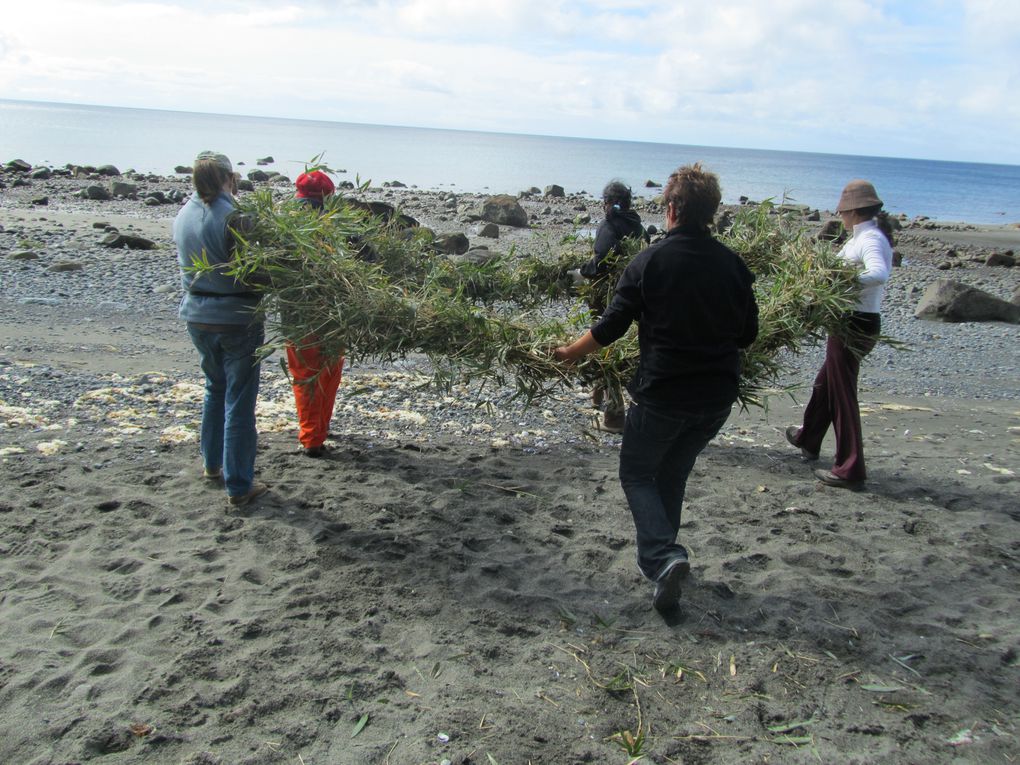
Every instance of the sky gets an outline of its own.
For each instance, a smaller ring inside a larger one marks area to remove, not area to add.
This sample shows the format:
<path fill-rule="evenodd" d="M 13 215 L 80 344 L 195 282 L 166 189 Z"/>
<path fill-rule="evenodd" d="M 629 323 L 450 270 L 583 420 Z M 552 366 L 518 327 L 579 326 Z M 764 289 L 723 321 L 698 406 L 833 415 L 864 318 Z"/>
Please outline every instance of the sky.
<path fill-rule="evenodd" d="M 160 0 L 4 0 L 0 30 L 0 98 L 352 122 L 649 141 L 667 143 L 1020 164 L 1020 3 L 1016 0 L 770 0 L 296 0 Z"/>

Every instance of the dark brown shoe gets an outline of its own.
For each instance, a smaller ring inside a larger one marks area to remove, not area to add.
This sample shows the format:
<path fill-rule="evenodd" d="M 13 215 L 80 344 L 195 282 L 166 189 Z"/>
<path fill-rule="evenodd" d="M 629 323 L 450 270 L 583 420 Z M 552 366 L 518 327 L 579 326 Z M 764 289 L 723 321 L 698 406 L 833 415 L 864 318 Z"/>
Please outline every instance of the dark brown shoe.
<path fill-rule="evenodd" d="M 815 477 L 825 485 L 857 491 L 863 488 L 864 482 L 846 479 L 837 476 L 828 470 L 816 469 L 814 472 Z"/>
<path fill-rule="evenodd" d="M 625 419 L 625 412 L 606 411 L 603 416 L 602 420 L 601 429 L 606 432 L 617 434 L 622 433 L 624 429 Z"/>
<path fill-rule="evenodd" d="M 247 505 L 257 498 L 261 496 L 267 492 L 269 488 L 266 484 L 256 481 L 248 492 L 244 494 L 228 497 L 228 504 L 233 507 L 243 507 Z"/>
<path fill-rule="evenodd" d="M 800 449 L 802 458 L 807 461 L 814 461 L 818 460 L 820 455 L 817 453 L 813 453 L 797 444 L 797 439 L 800 429 L 796 426 L 788 426 L 785 431 L 786 440 L 792 445 Z"/>

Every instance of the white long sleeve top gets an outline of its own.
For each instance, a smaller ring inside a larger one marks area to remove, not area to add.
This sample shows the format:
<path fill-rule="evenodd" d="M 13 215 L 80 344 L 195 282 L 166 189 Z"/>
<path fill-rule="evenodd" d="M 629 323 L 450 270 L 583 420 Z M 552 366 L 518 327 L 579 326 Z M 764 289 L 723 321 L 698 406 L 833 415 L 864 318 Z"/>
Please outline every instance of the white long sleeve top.
<path fill-rule="evenodd" d="M 842 260 L 858 267 L 860 271 L 858 278 L 861 290 L 855 311 L 879 314 L 886 284 L 891 272 L 893 251 L 887 239 L 878 227 L 877 222 L 872 219 L 854 225 L 851 239 L 844 246 L 838 255 Z"/>

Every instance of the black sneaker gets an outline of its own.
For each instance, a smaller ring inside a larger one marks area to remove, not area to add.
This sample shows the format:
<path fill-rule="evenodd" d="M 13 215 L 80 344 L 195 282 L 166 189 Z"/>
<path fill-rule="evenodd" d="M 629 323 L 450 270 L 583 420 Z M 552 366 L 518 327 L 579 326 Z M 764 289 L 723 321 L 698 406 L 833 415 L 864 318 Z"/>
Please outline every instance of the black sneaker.
<path fill-rule="evenodd" d="M 681 594 L 681 580 L 690 572 L 690 562 L 685 558 L 676 558 L 668 564 L 655 582 L 652 604 L 655 609 L 661 612 L 670 611 L 678 607 Z"/>

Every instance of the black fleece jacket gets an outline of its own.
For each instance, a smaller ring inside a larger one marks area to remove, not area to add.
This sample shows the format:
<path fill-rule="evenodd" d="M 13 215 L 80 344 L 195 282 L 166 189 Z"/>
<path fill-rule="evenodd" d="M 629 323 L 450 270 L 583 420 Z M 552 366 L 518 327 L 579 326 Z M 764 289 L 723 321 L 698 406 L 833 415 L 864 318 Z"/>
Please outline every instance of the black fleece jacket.
<path fill-rule="evenodd" d="M 754 277 L 740 257 L 704 230 L 684 225 L 670 231 L 665 238 L 639 253 L 625 269 L 610 305 L 591 331 L 594 338 L 603 347 L 622 337 L 634 320 L 639 324 L 640 361 L 628 390 L 638 403 L 678 412 L 703 412 L 727 408 L 736 400 L 741 366 L 739 349 L 749 347 L 758 333 L 758 309 L 752 288 Z"/>
<path fill-rule="evenodd" d="M 610 270 L 603 262 L 607 255 L 614 251 L 622 240 L 627 237 L 631 237 L 648 240 L 639 215 L 635 210 L 611 210 L 597 230 L 594 246 L 594 254 L 591 260 L 583 265 L 580 270 L 581 275 L 588 279 L 594 279 L 604 275 Z"/>

